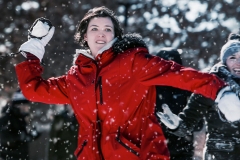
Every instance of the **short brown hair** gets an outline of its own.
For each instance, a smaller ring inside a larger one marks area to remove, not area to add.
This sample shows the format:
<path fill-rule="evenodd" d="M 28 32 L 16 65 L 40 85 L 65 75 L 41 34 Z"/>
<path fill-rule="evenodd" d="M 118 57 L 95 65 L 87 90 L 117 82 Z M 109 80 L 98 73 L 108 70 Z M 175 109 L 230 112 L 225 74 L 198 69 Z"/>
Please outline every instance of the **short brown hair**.
<path fill-rule="evenodd" d="M 95 17 L 107 17 L 111 18 L 112 22 L 114 26 L 114 30 L 115 36 L 116 37 L 122 38 L 123 33 L 123 29 L 120 24 L 118 19 L 113 11 L 109 9 L 104 6 L 100 7 L 96 7 L 92 9 L 91 9 L 85 14 L 83 18 L 78 25 L 74 38 L 75 38 L 75 42 L 80 44 L 81 46 L 88 47 L 88 45 L 86 41 L 84 39 L 84 34 L 86 33 L 87 29 L 88 26 L 91 19 Z"/>

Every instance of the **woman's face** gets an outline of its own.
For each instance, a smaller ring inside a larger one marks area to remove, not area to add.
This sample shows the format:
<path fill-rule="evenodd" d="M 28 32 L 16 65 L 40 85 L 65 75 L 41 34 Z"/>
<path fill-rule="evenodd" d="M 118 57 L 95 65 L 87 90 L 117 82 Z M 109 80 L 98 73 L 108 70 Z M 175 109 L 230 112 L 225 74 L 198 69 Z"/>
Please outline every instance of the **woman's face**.
<path fill-rule="evenodd" d="M 95 57 L 97 56 L 97 52 L 102 48 L 109 42 L 114 39 L 115 36 L 113 23 L 109 17 L 96 17 L 92 19 L 91 19 L 88 25 L 87 31 L 84 37 L 84 40 L 87 41 L 88 45 L 93 56 Z"/>
<path fill-rule="evenodd" d="M 227 64 L 228 69 L 231 73 L 233 75 L 239 78 L 240 78 L 240 52 L 238 52 L 228 57 L 226 61 L 226 66 Z"/>

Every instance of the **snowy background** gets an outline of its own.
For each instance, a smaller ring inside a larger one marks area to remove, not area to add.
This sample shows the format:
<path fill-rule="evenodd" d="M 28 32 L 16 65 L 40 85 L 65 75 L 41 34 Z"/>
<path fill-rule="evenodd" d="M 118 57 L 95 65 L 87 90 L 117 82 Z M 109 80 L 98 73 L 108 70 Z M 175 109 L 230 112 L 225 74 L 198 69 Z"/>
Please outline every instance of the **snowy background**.
<path fill-rule="evenodd" d="M 212 65 L 217 62 L 221 46 L 225 43 L 230 32 L 239 33 L 240 9 L 240 0 L 70 0 L 55 1 L 47 0 L 33 0 L 29 1 L 13 0 L 9 1 L 5 0 L 0 0 L 0 7 L 1 11 L 0 22 L 0 55 L 4 56 L 9 53 L 18 51 L 19 46 L 27 40 L 28 30 L 36 19 L 40 17 L 45 17 L 51 20 L 56 29 L 54 36 L 46 48 L 46 52 L 44 58 L 46 65 L 43 77 L 58 76 L 64 74 L 70 68 L 75 50 L 79 46 L 74 43 L 74 35 L 77 24 L 89 9 L 98 6 L 106 6 L 115 11 L 121 21 L 126 33 L 131 32 L 135 32 L 140 33 L 148 45 L 151 54 L 156 54 L 161 47 L 171 47 L 179 49 L 181 52 L 183 60 L 185 66 L 189 66 L 199 70 Z M 35 148 L 32 156 L 37 160 L 45 158 L 48 139 L 47 137 L 52 117 L 57 111 L 58 107 L 34 103 L 32 109 L 34 116 L 34 123 L 37 123 L 39 128 L 44 133 L 40 140 L 32 144 Z M 24 60 L 20 56 L 12 58 L 7 57 L 0 59 L 0 107 L 3 106 L 18 86 L 14 68 L 14 65 Z"/>

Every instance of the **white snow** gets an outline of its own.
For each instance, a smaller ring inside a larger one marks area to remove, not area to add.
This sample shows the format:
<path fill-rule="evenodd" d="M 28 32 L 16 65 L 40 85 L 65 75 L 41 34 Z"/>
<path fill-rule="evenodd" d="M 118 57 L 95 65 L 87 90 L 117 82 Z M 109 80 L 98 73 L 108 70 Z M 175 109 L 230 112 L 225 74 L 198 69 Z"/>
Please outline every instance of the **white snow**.
<path fill-rule="evenodd" d="M 218 107 L 223 114 L 224 114 L 226 119 L 229 121 L 233 122 L 235 121 L 239 121 L 240 119 L 240 101 L 238 97 L 235 93 L 231 92 L 227 92 L 229 93 L 225 93 L 221 99 L 220 99 L 218 103 Z"/>
<path fill-rule="evenodd" d="M 38 21 L 34 27 L 33 28 L 31 35 L 35 36 L 36 37 L 42 37 L 46 35 L 47 35 L 48 32 L 50 27 L 47 23 L 43 23 L 42 21 Z"/>

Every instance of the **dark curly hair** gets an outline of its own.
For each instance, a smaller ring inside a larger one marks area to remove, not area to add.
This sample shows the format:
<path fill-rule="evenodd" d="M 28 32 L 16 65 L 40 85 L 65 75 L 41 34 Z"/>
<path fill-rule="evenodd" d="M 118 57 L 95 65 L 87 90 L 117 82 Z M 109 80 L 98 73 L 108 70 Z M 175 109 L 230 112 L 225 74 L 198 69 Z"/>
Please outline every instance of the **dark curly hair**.
<path fill-rule="evenodd" d="M 84 40 L 84 36 L 87 30 L 87 28 L 89 24 L 90 20 L 96 17 L 107 17 L 111 18 L 112 22 L 114 26 L 115 37 L 122 38 L 123 34 L 123 29 L 120 24 L 118 19 L 113 11 L 109 9 L 104 6 L 100 7 L 96 7 L 92 9 L 91 9 L 85 14 L 83 18 L 79 23 L 77 27 L 77 29 L 74 38 L 76 43 L 77 43 L 84 47 L 88 47 L 88 45 L 86 41 Z"/>

